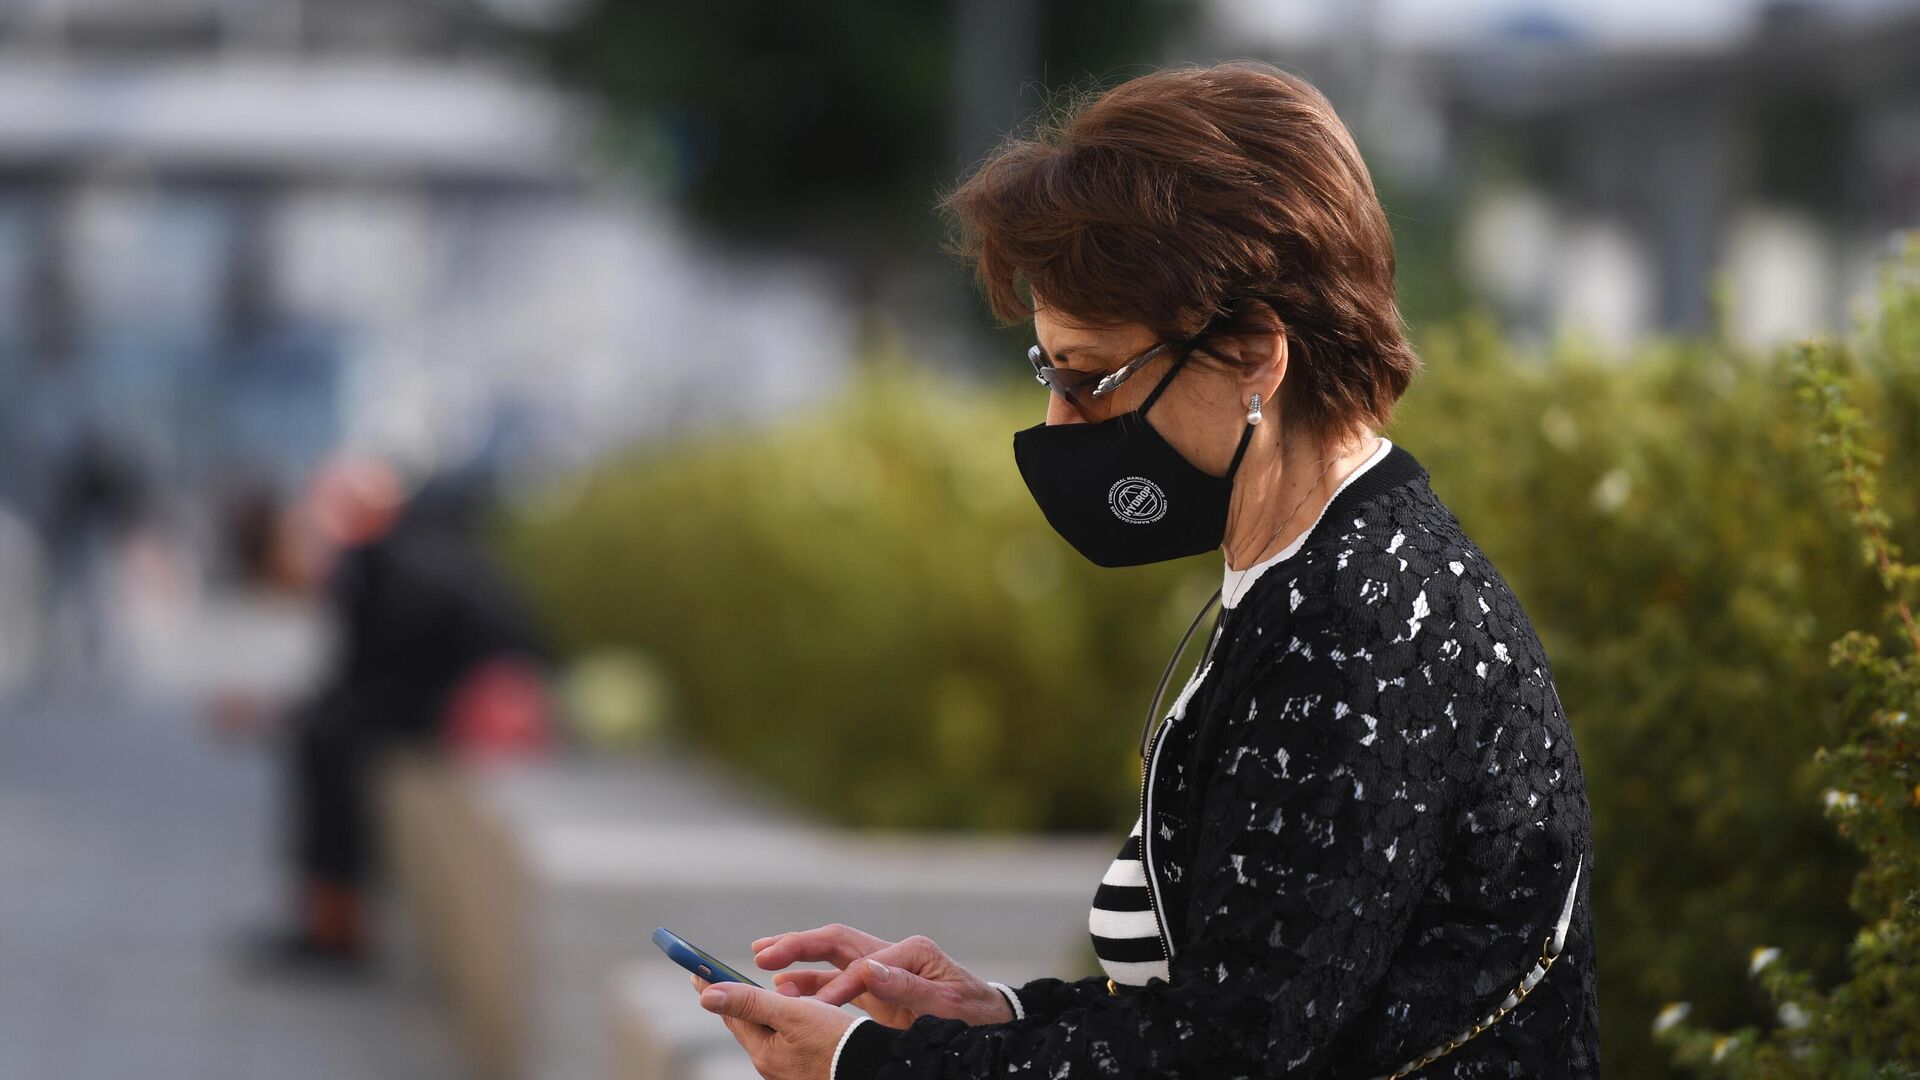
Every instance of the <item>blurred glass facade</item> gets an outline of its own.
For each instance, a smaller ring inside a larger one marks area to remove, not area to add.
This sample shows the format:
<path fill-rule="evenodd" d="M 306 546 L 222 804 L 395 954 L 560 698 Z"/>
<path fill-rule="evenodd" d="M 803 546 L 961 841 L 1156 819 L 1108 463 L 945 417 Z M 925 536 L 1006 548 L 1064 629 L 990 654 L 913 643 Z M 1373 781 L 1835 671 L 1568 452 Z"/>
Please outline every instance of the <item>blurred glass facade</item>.
<path fill-rule="evenodd" d="M 1370 0 L 1353 4 L 1220 4 L 1241 48 L 1280 58 L 1325 89 L 1359 137 L 1378 176 L 1448 208 L 1451 265 L 1419 267 L 1416 272 L 1456 272 L 1510 327 L 1531 338 L 1577 329 L 1617 352 L 1651 332 L 1706 332 L 1719 316 L 1734 339 L 1758 346 L 1848 323 L 1847 299 L 1870 290 L 1874 262 L 1891 254 L 1893 234 L 1920 219 L 1920 6 L 1886 0 L 1589 5 L 1488 0 L 1450 5 Z"/>
<path fill-rule="evenodd" d="M 78 431 L 102 431 L 192 515 L 197 496 L 258 474 L 291 491 L 326 451 L 342 446 L 391 456 L 415 475 L 456 466 L 555 468 L 674 426 L 764 413 L 824 393 L 850 348 L 851 325 L 830 267 L 728 258 L 686 237 L 667 209 L 595 165 L 591 106 L 541 73 L 534 35 L 563 8 L 550 4 L 371 3 L 346 0 L 8 2 L 0 5 L 0 372 L 8 453 L 0 488 L 33 514 L 46 503 L 45 482 Z M 719 396 L 692 377 L 695 350 L 723 356 L 754 392 Z"/>

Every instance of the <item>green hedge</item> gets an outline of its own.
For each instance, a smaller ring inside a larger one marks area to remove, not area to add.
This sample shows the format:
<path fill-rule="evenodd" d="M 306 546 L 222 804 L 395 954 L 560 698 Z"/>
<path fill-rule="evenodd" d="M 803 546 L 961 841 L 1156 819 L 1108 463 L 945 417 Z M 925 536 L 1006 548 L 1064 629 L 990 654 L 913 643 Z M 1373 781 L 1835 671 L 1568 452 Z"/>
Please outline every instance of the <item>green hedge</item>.
<path fill-rule="evenodd" d="M 508 543 L 564 640 L 579 648 L 612 641 L 656 654 L 677 680 L 683 736 L 831 819 L 862 825 L 1006 829 L 1123 828 L 1137 811 L 1139 722 L 1166 652 L 1219 577 L 1218 555 L 1126 571 L 1092 568 L 1049 530 L 1021 483 L 1011 456 L 1011 432 L 1039 420 L 1045 404 L 1029 379 L 996 390 L 969 389 L 878 360 L 840 404 L 765 431 L 648 450 L 600 469 L 559 502 L 514 523 Z M 1543 358 L 1514 354 L 1486 320 L 1471 318 L 1419 335 L 1425 364 L 1390 435 L 1427 465 L 1436 489 L 1515 588 L 1547 646 L 1590 780 L 1596 820 L 1595 893 L 1608 1075 L 1673 1076 L 1647 1027 L 1663 1001 L 1691 999 L 1699 1019 L 1731 1027 L 1766 1014 L 1742 973 L 1752 941 L 1772 942 L 1827 976 L 1839 977 L 1855 922 L 1843 900 L 1856 860 L 1825 825 L 1809 760 L 1834 731 L 1840 688 L 1826 661 L 1829 640 L 1877 618 L 1880 595 L 1823 487 L 1780 352 L 1754 355 L 1720 339 L 1653 343 L 1619 363 L 1564 342 Z M 1884 318 L 1859 333 L 1860 398 L 1888 439 L 1886 489 L 1896 532 L 1914 549 L 1915 464 L 1920 461 L 1920 262 L 1910 258 L 1879 299 Z"/>
<path fill-rule="evenodd" d="M 768 430 L 672 447 L 609 465 L 568 494 L 566 508 L 528 515 L 513 532 L 511 549 L 566 642 L 576 647 L 618 641 L 656 654 L 677 678 L 684 735 L 828 818 L 851 824 L 1007 830 L 1115 827 L 1132 804 L 1139 777 L 1133 741 L 1164 654 L 1210 589 L 1197 559 L 1180 566 L 1103 572 L 1079 559 L 1041 519 L 1012 465 L 1011 432 L 1041 419 L 1046 401 L 1030 380 L 1015 393 L 971 390 L 877 361 L 861 374 L 858 393 L 827 410 Z"/>

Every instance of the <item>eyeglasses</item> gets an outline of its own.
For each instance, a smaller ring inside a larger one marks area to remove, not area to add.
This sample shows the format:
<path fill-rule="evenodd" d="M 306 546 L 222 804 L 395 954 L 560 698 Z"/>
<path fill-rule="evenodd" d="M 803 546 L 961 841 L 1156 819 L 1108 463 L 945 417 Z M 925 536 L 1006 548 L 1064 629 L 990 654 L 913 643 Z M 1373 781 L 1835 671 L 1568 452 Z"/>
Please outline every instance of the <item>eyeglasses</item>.
<path fill-rule="evenodd" d="M 1159 353 L 1168 348 L 1171 342 L 1162 342 L 1145 351 L 1111 372 L 1086 372 L 1054 365 L 1045 350 L 1038 343 L 1028 349 L 1028 358 L 1035 371 L 1036 380 L 1085 414 L 1093 399 L 1110 394 Z"/>

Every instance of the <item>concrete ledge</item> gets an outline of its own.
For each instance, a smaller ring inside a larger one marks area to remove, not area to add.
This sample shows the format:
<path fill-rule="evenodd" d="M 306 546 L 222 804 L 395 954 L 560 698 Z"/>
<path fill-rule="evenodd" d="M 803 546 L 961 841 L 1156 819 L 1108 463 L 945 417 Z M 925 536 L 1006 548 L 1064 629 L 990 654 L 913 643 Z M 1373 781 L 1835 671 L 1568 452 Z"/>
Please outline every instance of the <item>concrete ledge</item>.
<path fill-rule="evenodd" d="M 389 861 L 403 907 L 420 940 L 430 966 L 451 1002 L 459 1034 L 469 1057 L 487 1077 L 516 1077 L 524 1054 L 527 958 L 524 937 L 525 869 L 506 832 L 464 793 L 465 778 L 453 767 L 431 759 L 417 758 L 392 763 L 382 785 Z"/>
<path fill-rule="evenodd" d="M 555 762 L 471 771 L 420 761 L 401 762 L 388 777 L 385 805 L 399 888 L 460 1018 L 469 1048 L 490 1075 L 515 1078 L 656 1077 L 666 1080 L 754 1075 L 724 1026 L 697 1007 L 684 973 L 659 956 L 648 935 L 662 924 L 750 972 L 749 942 L 765 934 L 841 921 L 890 939 L 925 933 L 978 975 L 1015 984 L 1042 975 L 1077 976 L 1084 965 L 1087 907 L 1119 840 L 1110 836 L 1016 839 L 831 830 L 807 824 L 717 775 L 680 760 Z"/>

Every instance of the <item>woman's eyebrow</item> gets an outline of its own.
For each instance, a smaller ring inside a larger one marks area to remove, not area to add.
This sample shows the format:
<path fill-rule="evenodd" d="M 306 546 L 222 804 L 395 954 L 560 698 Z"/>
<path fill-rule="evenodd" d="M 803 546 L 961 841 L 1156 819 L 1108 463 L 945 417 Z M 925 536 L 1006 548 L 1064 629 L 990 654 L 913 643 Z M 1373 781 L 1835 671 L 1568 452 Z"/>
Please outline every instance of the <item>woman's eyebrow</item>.
<path fill-rule="evenodd" d="M 1066 359 L 1071 354 L 1084 354 L 1097 359 L 1104 359 L 1109 357 L 1109 352 L 1097 346 L 1089 344 L 1073 344 L 1062 348 L 1052 354 L 1056 362 Z"/>

